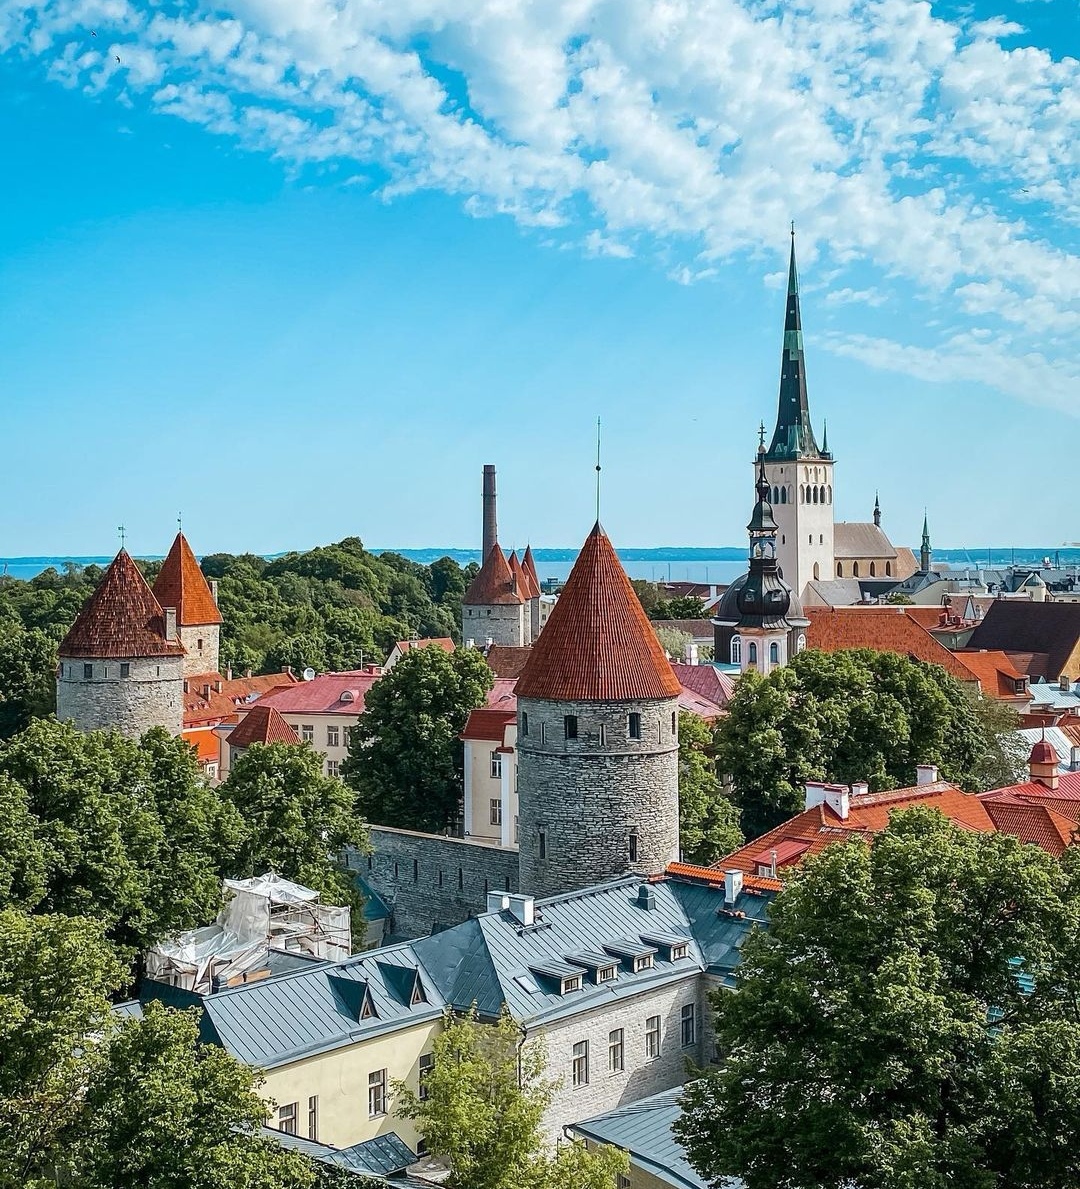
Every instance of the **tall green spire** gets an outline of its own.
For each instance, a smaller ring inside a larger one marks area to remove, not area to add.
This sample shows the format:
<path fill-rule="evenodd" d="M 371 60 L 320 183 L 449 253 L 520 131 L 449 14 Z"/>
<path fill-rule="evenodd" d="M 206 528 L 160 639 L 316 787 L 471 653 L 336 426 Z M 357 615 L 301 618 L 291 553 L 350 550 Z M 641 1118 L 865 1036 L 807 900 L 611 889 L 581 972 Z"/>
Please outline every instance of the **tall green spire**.
<path fill-rule="evenodd" d="M 821 457 L 828 453 L 819 449 L 814 436 L 809 413 L 794 236 L 793 224 L 790 258 L 777 422 L 767 457 L 771 461 Z"/>

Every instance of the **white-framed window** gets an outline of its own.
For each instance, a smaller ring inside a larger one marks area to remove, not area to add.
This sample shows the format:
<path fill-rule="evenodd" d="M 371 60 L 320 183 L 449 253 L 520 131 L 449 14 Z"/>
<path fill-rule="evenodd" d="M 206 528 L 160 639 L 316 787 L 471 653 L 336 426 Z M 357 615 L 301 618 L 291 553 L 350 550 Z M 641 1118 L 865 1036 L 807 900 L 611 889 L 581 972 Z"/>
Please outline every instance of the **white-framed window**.
<path fill-rule="evenodd" d="M 652 954 L 643 954 L 634 958 L 633 963 L 633 972 L 637 973 L 653 967 L 654 963 Z"/>
<path fill-rule="evenodd" d="M 369 1073 L 368 1085 L 369 1107 L 369 1118 L 381 1117 L 387 1113 L 387 1070 L 383 1068 Z"/>
<path fill-rule="evenodd" d="M 560 993 L 565 994 L 580 990 L 582 985 L 582 975 L 573 975 L 562 978 L 560 985 Z"/>
<path fill-rule="evenodd" d="M 617 1073 L 624 1071 L 625 1059 L 624 1030 L 620 1028 L 609 1032 L 608 1043 L 608 1064 L 609 1072 Z"/>
<path fill-rule="evenodd" d="M 297 1124 L 298 1102 L 279 1105 L 278 1109 L 277 1126 L 278 1130 L 291 1135 L 297 1135 Z"/>
<path fill-rule="evenodd" d="M 435 1059 L 434 1054 L 428 1053 L 420 1055 L 419 1062 L 418 1089 L 418 1098 L 422 1101 L 426 1101 L 429 1095 L 428 1078 L 435 1065 Z"/>
<path fill-rule="evenodd" d="M 741 663 L 741 639 L 738 637 L 733 637 L 731 644 L 731 649 L 730 653 L 731 663 L 736 664 Z"/>
<path fill-rule="evenodd" d="M 301 724 L 301 740 L 304 742 L 314 742 L 314 726 L 311 724 Z"/>
<path fill-rule="evenodd" d="M 338 747 L 340 744 L 340 727 L 336 724 L 332 724 L 326 726 L 326 745 L 329 747 Z"/>
<path fill-rule="evenodd" d="M 681 1044 L 684 1048 L 693 1046 L 696 1042 L 696 1004 L 691 1003 L 682 1005 L 680 1022 L 681 1032 Z"/>
<path fill-rule="evenodd" d="M 492 826 L 501 826 L 502 822 L 502 803 L 500 798 L 491 798 L 489 801 L 489 821 Z"/>
<path fill-rule="evenodd" d="M 317 1140 L 318 1132 L 318 1095 L 313 1095 L 308 1097 L 308 1130 L 307 1135 L 310 1140 Z"/>
<path fill-rule="evenodd" d="M 587 1086 L 589 1078 L 588 1040 L 582 1040 L 573 1044 L 572 1061 L 572 1085 L 576 1087 Z"/>
<path fill-rule="evenodd" d="M 780 662 L 779 643 L 774 641 L 770 643 L 770 663 L 777 666 Z"/>
<path fill-rule="evenodd" d="M 501 779 L 502 773 L 502 754 L 496 750 L 490 752 L 490 777 L 493 779 Z"/>
<path fill-rule="evenodd" d="M 336 760 L 327 760 L 327 775 L 331 777 L 338 778 L 340 774 L 340 762 Z"/>
<path fill-rule="evenodd" d="M 647 1059 L 654 1059 L 660 1056 L 662 1031 L 661 1016 L 656 1015 L 646 1018 L 645 1051 Z"/>

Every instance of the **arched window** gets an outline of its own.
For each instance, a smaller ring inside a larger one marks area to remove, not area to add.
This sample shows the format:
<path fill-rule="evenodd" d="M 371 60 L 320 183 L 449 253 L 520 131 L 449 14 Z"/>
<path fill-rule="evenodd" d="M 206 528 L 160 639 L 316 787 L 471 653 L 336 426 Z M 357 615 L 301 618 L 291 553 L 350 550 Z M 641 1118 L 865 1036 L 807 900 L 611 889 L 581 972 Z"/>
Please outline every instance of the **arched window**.
<path fill-rule="evenodd" d="M 827 488 L 827 502 L 830 506 L 833 501 L 832 488 L 830 484 Z"/>
<path fill-rule="evenodd" d="M 780 501 L 779 501 L 782 505 L 787 503 L 787 488 L 786 486 L 780 489 Z"/>
<path fill-rule="evenodd" d="M 858 578 L 860 575 L 860 569 L 858 561 L 854 561 L 852 565 L 852 576 Z"/>
<path fill-rule="evenodd" d="M 869 573 L 871 577 L 876 577 L 876 563 L 872 561 L 869 564 Z"/>
<path fill-rule="evenodd" d="M 886 576 L 891 577 L 892 575 L 892 567 L 891 562 L 886 562 Z"/>
<path fill-rule="evenodd" d="M 805 634 L 800 634 L 797 639 L 796 650 L 798 652 L 805 650 L 807 642 Z"/>
<path fill-rule="evenodd" d="M 777 487 L 773 487 L 771 497 L 771 502 L 775 504 L 779 503 L 779 490 Z"/>
<path fill-rule="evenodd" d="M 770 663 L 777 666 L 780 662 L 779 649 L 779 644 L 775 641 L 770 644 Z"/>
<path fill-rule="evenodd" d="M 816 505 L 819 501 L 819 488 L 815 486 L 812 489 L 812 502 Z"/>
<path fill-rule="evenodd" d="M 815 562 L 813 566 L 813 576 L 814 580 L 820 580 L 820 570 L 819 563 Z"/>
<path fill-rule="evenodd" d="M 838 562 L 836 568 L 836 573 L 838 578 L 843 578 L 843 568 L 842 563 Z"/>
<path fill-rule="evenodd" d="M 730 649 L 730 657 L 732 665 L 741 663 L 741 640 L 738 636 L 732 638 Z"/>
<path fill-rule="evenodd" d="M 758 659 L 757 654 L 757 642 L 751 641 L 748 648 L 748 660 L 749 664 L 756 664 Z"/>
<path fill-rule="evenodd" d="M 799 491 L 799 503 L 802 504 L 805 502 L 805 489 L 804 485 L 800 484 Z"/>

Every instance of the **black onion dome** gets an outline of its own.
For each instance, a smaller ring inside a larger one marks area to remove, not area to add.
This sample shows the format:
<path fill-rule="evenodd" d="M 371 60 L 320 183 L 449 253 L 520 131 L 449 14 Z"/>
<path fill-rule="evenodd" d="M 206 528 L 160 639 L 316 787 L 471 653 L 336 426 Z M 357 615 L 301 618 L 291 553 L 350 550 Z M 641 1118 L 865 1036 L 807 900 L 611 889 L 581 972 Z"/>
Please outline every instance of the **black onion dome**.
<path fill-rule="evenodd" d="M 735 579 L 727 588 L 716 607 L 713 618 L 718 621 L 735 623 L 739 620 L 741 613 L 738 603 L 739 595 L 749 576 L 747 572 Z"/>

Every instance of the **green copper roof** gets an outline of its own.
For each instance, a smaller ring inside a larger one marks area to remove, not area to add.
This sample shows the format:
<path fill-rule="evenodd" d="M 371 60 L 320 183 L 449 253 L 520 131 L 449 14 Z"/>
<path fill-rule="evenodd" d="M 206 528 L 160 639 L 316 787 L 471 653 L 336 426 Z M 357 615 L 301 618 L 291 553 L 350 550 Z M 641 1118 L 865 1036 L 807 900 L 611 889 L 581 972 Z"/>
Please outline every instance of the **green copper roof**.
<path fill-rule="evenodd" d="M 818 446 L 811 426 L 806 383 L 804 350 L 793 230 L 789 270 L 789 276 L 782 356 L 777 423 L 767 455 L 768 461 L 778 461 L 822 457 L 825 453 Z"/>

